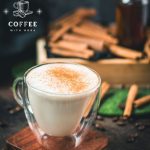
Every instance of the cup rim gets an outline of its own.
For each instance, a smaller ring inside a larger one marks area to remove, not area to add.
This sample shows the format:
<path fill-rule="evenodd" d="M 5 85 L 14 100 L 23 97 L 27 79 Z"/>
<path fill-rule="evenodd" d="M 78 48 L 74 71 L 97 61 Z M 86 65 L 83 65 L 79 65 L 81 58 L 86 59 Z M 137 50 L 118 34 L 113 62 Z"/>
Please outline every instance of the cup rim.
<path fill-rule="evenodd" d="M 24 81 L 27 85 L 28 86 L 37 91 L 40 92 L 53 95 L 58 96 L 67 96 L 65 95 L 69 96 L 72 96 L 83 95 L 92 91 L 98 88 L 99 86 L 100 88 L 101 82 L 101 78 L 99 74 L 94 70 L 89 67 L 86 66 L 81 64 L 69 62 L 70 63 L 66 62 L 51 62 L 53 63 L 48 63 L 37 65 L 34 66 L 28 69 L 24 74 Z M 62 93 L 48 92 L 40 89 L 33 86 L 28 82 L 27 83 L 26 78 L 29 72 L 36 68 L 40 67 L 41 66 L 48 65 L 50 64 L 71 64 L 85 67 L 92 71 L 94 73 L 95 73 L 98 79 L 98 83 L 93 87 L 87 90 L 79 92 L 80 93 Z"/>

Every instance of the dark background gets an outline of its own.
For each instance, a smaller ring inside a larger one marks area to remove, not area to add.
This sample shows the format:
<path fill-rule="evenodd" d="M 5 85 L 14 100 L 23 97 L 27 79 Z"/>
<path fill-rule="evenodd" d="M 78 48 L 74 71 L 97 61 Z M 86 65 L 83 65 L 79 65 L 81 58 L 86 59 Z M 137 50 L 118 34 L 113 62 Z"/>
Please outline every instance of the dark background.
<path fill-rule="evenodd" d="M 82 0 L 84 1 L 78 0 L 28 0 L 30 3 L 30 10 L 34 11 L 34 13 L 22 19 L 23 18 L 14 17 L 13 14 L 13 9 L 14 11 L 13 4 L 15 2 L 17 2 L 17 0 L 0 0 L 0 69 L 2 69 L 2 72 L 0 74 L 0 80 L 2 80 L 11 74 L 11 69 L 13 65 L 29 58 L 34 58 L 35 56 L 35 45 L 37 38 L 42 36 L 45 35 L 47 30 L 48 24 L 65 13 L 70 11 L 79 7 L 89 7 L 96 8 L 98 13 L 95 19 L 100 22 L 107 24 L 113 22 L 115 19 L 115 8 L 117 0 Z M 36 21 L 38 22 L 38 26 L 36 30 L 36 32 L 10 32 L 8 26 L 8 22 L 11 21 Z M 36 11 L 39 7 L 42 11 L 42 14 L 40 15 L 37 14 Z M 2 11 L 7 8 L 9 12 L 6 16 Z"/>
<path fill-rule="evenodd" d="M 31 58 L 35 57 L 35 44 L 38 37 L 45 35 L 47 30 L 48 24 L 65 13 L 79 7 L 89 7 L 96 8 L 97 12 L 97 16 L 94 18 L 99 22 L 100 22 L 104 24 L 108 24 L 114 22 L 115 18 L 115 10 L 118 0 L 64 0 L 28 0 L 30 3 L 30 10 L 34 11 L 35 12 L 31 15 L 27 16 L 23 19 L 22 18 L 14 17 L 12 12 L 14 11 L 13 4 L 15 2 L 17 2 L 17 0 L 0 0 L 0 69 L 4 70 L 0 73 L 0 79 L 6 78 L 10 73 L 10 71 L 13 65 L 25 59 Z M 36 21 L 38 22 L 38 26 L 36 30 L 36 32 L 10 32 L 8 26 L 8 22 L 11 21 Z M 37 15 L 36 10 L 40 8 L 42 10 L 42 14 L 41 15 Z M 6 16 L 3 12 L 3 11 L 6 7 L 9 11 L 9 12 Z"/>

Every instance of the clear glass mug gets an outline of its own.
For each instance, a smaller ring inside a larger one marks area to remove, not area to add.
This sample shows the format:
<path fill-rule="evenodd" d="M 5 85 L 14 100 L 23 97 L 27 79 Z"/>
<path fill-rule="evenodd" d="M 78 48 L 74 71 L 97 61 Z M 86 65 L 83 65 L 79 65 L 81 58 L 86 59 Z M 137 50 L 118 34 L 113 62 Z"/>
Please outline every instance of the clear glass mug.
<path fill-rule="evenodd" d="M 16 100 L 24 109 L 25 114 L 29 125 L 31 129 L 36 136 L 40 144 L 47 149 L 61 149 L 62 146 L 67 148 L 65 149 L 70 149 L 77 146 L 81 143 L 89 129 L 96 116 L 99 107 L 100 101 L 100 88 L 101 80 L 99 74 L 93 70 L 89 68 L 97 77 L 98 81 L 97 85 L 93 88 L 89 90 L 82 93 L 72 94 L 62 94 L 50 93 L 34 88 L 30 84 L 26 82 L 26 78 L 31 70 L 36 69 L 36 68 L 48 64 L 39 65 L 35 66 L 25 72 L 23 78 L 17 78 L 14 82 L 13 86 L 13 90 L 14 96 Z M 79 65 L 78 63 L 73 65 Z"/>

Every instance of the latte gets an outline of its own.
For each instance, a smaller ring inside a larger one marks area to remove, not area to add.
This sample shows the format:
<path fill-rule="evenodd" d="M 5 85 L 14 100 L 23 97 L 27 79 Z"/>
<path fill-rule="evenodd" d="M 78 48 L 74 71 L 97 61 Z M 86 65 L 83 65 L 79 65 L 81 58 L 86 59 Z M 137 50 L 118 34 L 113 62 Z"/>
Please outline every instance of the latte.
<path fill-rule="evenodd" d="M 98 87 L 100 83 L 100 79 L 96 73 L 90 69 L 82 65 L 61 63 L 52 64 L 42 65 L 29 71 L 26 77 L 26 82 L 28 86 L 28 95 L 32 110 L 34 114 L 36 120 L 39 126 L 43 131 L 49 135 L 58 136 L 66 136 L 74 133 L 79 126 L 79 124 L 83 116 L 83 114 L 87 106 L 89 101 L 97 91 Z"/>

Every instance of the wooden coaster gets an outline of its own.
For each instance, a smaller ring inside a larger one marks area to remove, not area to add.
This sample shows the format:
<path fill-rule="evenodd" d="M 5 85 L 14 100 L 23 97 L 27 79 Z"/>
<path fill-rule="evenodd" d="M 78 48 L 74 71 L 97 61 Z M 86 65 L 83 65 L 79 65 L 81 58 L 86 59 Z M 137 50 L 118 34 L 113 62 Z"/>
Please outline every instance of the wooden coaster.
<path fill-rule="evenodd" d="M 24 150 L 45 150 L 45 148 L 44 148 L 38 143 L 36 138 L 32 132 L 29 127 L 27 127 L 23 129 L 15 134 L 11 136 L 7 139 L 6 140 L 7 145 L 8 149 L 17 150 L 19 149 Z M 84 140 L 77 148 L 73 148 L 72 150 L 101 150 L 107 146 L 108 142 L 108 138 L 104 135 L 101 133 L 94 131 L 89 131 L 86 136 Z M 51 144 L 55 142 L 54 141 L 53 139 L 49 139 L 49 143 L 51 146 L 47 149 L 52 150 L 54 150 L 59 149 L 57 148 L 53 148 L 55 147 Z M 59 145 L 59 148 L 61 150 L 70 150 L 70 148 L 68 149 L 64 143 L 63 145 L 62 141 Z M 55 145 L 57 145 L 56 143 Z"/>

